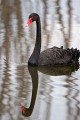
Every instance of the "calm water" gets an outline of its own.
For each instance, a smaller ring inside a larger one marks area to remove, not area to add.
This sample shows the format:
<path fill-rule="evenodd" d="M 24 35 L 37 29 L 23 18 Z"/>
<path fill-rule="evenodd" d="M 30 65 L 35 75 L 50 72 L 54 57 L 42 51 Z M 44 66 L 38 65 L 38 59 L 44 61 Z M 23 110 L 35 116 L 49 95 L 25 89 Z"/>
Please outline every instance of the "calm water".
<path fill-rule="evenodd" d="M 30 13 L 35 12 L 36 12 L 40 15 L 42 27 L 42 50 L 53 46 L 57 46 L 59 47 L 63 45 L 65 49 L 66 48 L 68 47 L 72 47 L 80 49 L 80 0 L 0 0 L 0 120 L 56 120 L 80 120 L 80 70 L 79 66 L 72 66 L 43 68 L 29 67 L 27 65 L 27 61 L 33 50 L 35 42 L 35 23 L 34 23 L 27 28 L 25 26 L 27 20 Z M 26 117 L 22 115 L 21 110 L 21 106 L 23 105 L 28 108 L 27 112 Z"/>

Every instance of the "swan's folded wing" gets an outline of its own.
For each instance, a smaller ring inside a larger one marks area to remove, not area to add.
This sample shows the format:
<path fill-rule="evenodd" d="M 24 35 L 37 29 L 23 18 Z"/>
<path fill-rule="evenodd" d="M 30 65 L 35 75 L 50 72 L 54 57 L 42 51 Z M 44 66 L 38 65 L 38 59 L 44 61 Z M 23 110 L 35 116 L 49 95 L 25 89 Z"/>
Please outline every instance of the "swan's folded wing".
<path fill-rule="evenodd" d="M 66 64 L 70 62 L 72 57 L 70 51 L 69 53 L 66 49 L 62 49 L 57 47 L 52 47 L 54 48 L 50 48 L 42 52 L 41 53 L 39 57 L 39 59 L 38 64 L 41 65 L 56 65 L 59 64 L 57 65 L 62 64 Z"/>

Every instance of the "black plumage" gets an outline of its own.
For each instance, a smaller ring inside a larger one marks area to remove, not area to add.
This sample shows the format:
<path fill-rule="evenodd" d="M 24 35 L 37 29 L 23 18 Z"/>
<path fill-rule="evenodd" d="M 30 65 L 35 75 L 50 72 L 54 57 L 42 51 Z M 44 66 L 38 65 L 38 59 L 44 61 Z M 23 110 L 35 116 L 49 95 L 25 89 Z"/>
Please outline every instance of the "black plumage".
<path fill-rule="evenodd" d="M 68 49 L 70 48 L 66 49 L 55 47 L 51 47 L 53 48 L 50 48 L 46 50 L 44 50 L 44 51 L 40 53 L 38 64 L 39 65 L 50 65 L 48 66 L 53 65 L 66 65 L 70 63 L 77 63 L 79 58 L 79 53 L 80 55 L 79 50 L 75 49 Z"/>
<path fill-rule="evenodd" d="M 49 48 L 45 50 L 40 53 L 41 47 L 41 27 L 40 18 L 38 14 L 34 13 L 32 13 L 29 17 L 28 23 L 26 24 L 30 23 L 29 24 L 34 21 L 36 21 L 36 27 L 37 25 L 36 29 L 36 33 L 37 31 L 36 36 L 36 41 L 35 46 L 33 52 L 28 61 L 28 64 L 31 65 L 43 66 L 47 66 L 62 65 L 66 65 L 70 63 L 74 63 L 74 64 L 78 62 L 79 61 L 80 51 L 76 49 L 71 48 L 63 49 L 63 46 L 59 47 L 61 48 L 55 47 Z"/>

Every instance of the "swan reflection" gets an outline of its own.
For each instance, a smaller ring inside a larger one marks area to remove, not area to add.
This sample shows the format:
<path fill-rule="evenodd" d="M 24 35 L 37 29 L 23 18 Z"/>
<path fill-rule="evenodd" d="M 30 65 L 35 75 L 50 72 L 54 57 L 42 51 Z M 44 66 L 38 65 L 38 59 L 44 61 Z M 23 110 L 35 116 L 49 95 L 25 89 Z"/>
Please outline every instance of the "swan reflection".
<path fill-rule="evenodd" d="M 56 76 L 61 75 L 71 75 L 71 73 L 78 70 L 79 66 L 79 64 L 76 65 L 64 66 L 47 67 L 40 67 L 28 66 L 28 69 L 31 76 L 32 84 L 32 95 L 30 104 L 29 108 L 27 108 L 24 106 L 21 107 L 22 112 L 22 116 L 23 115 L 27 117 L 31 116 L 31 115 L 33 111 L 36 99 L 38 86 L 38 71 L 42 72 L 44 74 Z"/>
<path fill-rule="evenodd" d="M 72 64 L 64 66 L 57 66 L 53 67 L 52 65 L 52 67 L 48 66 L 44 67 L 46 66 L 40 67 L 38 67 L 38 70 L 43 73 L 48 75 L 52 75 L 56 76 L 61 75 L 71 75 L 71 73 L 77 71 L 79 68 L 79 63 L 75 64 L 77 65 L 73 64 L 75 65 Z"/>
<path fill-rule="evenodd" d="M 33 89 L 32 87 L 32 93 L 31 102 L 29 108 L 27 108 L 23 106 L 21 108 L 22 112 L 22 116 L 23 115 L 27 117 L 31 115 L 33 111 L 36 99 L 37 92 L 38 86 L 38 76 L 37 67 L 34 67 L 28 66 L 28 69 L 31 76 L 32 81 L 32 85 Z"/>

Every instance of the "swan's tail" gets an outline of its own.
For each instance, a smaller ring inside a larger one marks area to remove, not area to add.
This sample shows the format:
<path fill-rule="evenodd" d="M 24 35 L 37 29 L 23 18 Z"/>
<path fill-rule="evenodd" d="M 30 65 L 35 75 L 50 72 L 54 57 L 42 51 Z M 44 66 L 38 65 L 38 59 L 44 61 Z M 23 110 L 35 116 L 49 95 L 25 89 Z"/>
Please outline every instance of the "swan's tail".
<path fill-rule="evenodd" d="M 73 62 L 77 62 L 78 61 L 80 56 L 80 52 L 77 48 L 75 49 L 72 48 L 70 49 L 72 54 L 72 58 Z"/>

